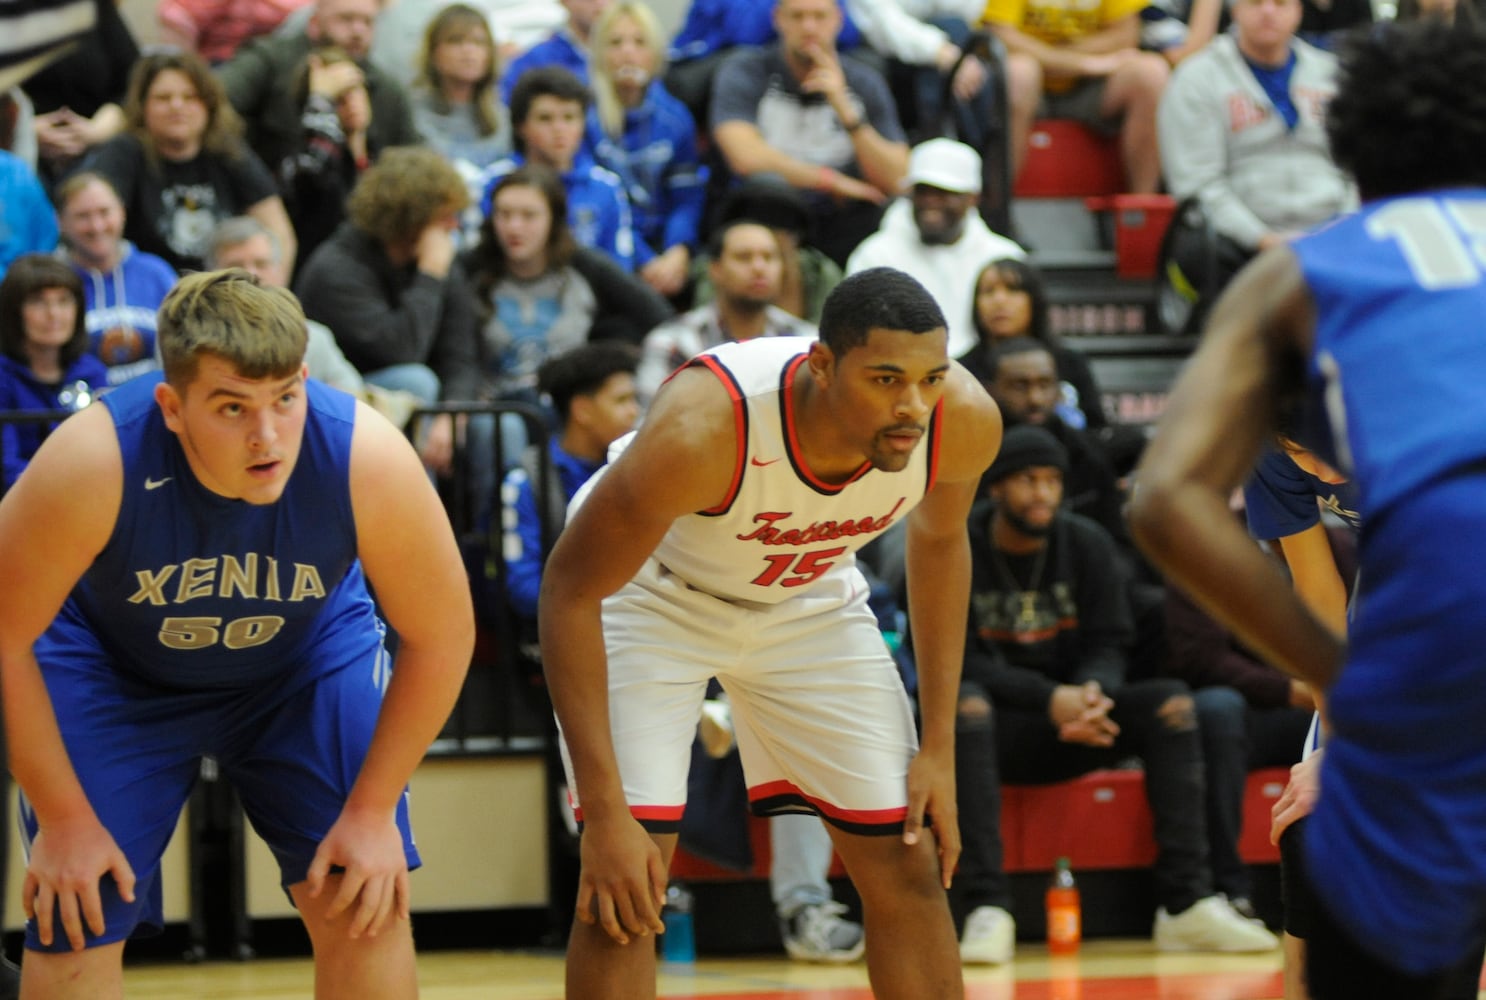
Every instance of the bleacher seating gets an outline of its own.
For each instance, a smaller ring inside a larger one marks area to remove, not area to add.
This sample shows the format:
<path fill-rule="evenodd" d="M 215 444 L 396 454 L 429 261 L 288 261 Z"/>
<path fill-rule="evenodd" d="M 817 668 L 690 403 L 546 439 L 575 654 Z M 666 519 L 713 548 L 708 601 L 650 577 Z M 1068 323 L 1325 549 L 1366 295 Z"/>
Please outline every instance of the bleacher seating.
<path fill-rule="evenodd" d="M 1078 871 L 1150 868 L 1156 857 L 1152 820 L 1145 794 L 1143 773 L 1140 769 L 1098 770 L 1072 780 L 1043 786 L 1003 786 L 1002 825 L 1005 870 L 1009 873 L 1052 871 L 1057 857 L 1068 857 Z M 1288 769 L 1277 767 L 1251 772 L 1246 787 L 1240 854 L 1245 862 L 1255 865 L 1278 864 L 1278 849 L 1269 843 L 1270 808 L 1288 782 Z M 751 816 L 748 825 L 754 863 L 747 873 L 730 870 L 678 849 L 671 870 L 673 878 L 690 882 L 722 882 L 768 878 L 770 858 L 767 820 Z M 831 871 L 833 878 L 845 874 L 837 857 Z"/>

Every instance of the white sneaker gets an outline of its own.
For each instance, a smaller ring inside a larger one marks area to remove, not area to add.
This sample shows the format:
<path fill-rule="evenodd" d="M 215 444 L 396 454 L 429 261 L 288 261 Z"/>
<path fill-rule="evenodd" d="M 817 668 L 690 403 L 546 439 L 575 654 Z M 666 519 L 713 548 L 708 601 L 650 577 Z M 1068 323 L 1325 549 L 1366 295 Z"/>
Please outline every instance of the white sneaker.
<path fill-rule="evenodd" d="M 1000 907 L 982 906 L 973 910 L 966 919 L 960 944 L 961 961 L 966 964 L 1004 964 L 1011 961 L 1014 952 L 1016 932 L 1014 919 L 1008 911 Z"/>
<path fill-rule="evenodd" d="M 1164 908 L 1158 909 L 1153 936 L 1157 950 L 1165 952 L 1200 951 L 1238 953 L 1270 951 L 1278 946 L 1278 939 L 1265 928 L 1243 917 L 1224 898 L 1210 895 L 1176 916 L 1172 916 Z"/>

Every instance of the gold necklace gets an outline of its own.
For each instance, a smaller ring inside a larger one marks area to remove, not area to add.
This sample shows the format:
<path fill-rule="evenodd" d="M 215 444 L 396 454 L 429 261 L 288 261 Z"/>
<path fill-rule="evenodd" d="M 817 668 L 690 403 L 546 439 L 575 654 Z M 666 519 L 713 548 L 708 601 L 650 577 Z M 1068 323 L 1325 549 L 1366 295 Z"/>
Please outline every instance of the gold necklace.
<path fill-rule="evenodd" d="M 1045 569 L 1047 553 L 1050 546 L 1047 541 L 1037 550 L 1028 583 L 1024 588 L 1016 578 L 994 538 L 993 524 L 990 533 L 990 549 L 994 563 L 1005 584 L 1015 595 L 1019 603 L 1017 624 L 1025 628 L 1034 628 L 1038 621 L 1036 609 L 1040 583 Z"/>

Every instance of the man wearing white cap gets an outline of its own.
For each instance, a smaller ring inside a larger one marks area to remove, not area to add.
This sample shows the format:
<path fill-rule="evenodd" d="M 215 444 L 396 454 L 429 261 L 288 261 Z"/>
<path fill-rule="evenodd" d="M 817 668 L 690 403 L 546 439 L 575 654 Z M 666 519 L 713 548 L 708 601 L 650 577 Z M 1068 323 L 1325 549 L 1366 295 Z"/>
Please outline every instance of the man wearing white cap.
<path fill-rule="evenodd" d="M 975 210 L 981 190 L 982 160 L 968 144 L 937 137 L 912 148 L 906 179 L 909 197 L 897 199 L 886 211 L 879 229 L 859 245 L 847 261 L 847 275 L 878 266 L 893 266 L 913 276 L 929 290 L 948 320 L 949 356 L 959 359 L 976 348 L 977 338 L 973 319 L 974 293 L 978 274 L 990 260 L 1025 257 L 1025 251 L 1017 243 L 992 231 Z"/>

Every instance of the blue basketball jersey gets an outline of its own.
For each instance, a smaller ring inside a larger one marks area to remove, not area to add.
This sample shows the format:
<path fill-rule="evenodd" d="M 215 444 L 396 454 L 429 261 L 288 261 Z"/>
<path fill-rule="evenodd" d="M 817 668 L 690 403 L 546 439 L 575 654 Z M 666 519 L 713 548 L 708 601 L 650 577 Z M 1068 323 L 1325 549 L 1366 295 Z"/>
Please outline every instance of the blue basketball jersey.
<path fill-rule="evenodd" d="M 355 419 L 355 400 L 312 380 L 306 383 L 307 415 L 301 452 L 281 497 L 273 504 L 256 505 L 215 495 L 196 480 L 176 435 L 168 429 L 152 394 L 159 374 L 139 377 L 103 397 L 115 424 L 123 459 L 123 495 L 113 534 L 36 647 L 40 662 L 56 657 L 102 655 L 123 671 L 149 683 L 184 690 L 245 688 L 292 670 L 313 670 L 332 659 L 308 656 L 316 645 L 331 639 L 375 649 L 381 634 L 359 565 L 349 482 L 350 443 Z"/>
<path fill-rule="evenodd" d="M 1305 440 L 1355 482 L 1363 515 L 1359 547 L 1361 587 L 1349 638 L 1348 659 L 1328 702 L 1335 733 L 1328 742 L 1321 800 L 1307 834 L 1308 861 L 1327 907 L 1364 946 L 1416 974 L 1459 961 L 1486 930 L 1486 713 L 1486 645 L 1481 642 L 1482 609 L 1486 607 L 1486 272 L 1486 191 L 1471 189 L 1387 199 L 1296 242 L 1294 249 L 1316 306 L 1316 333 L 1309 373 L 1309 407 L 1321 434 Z"/>

